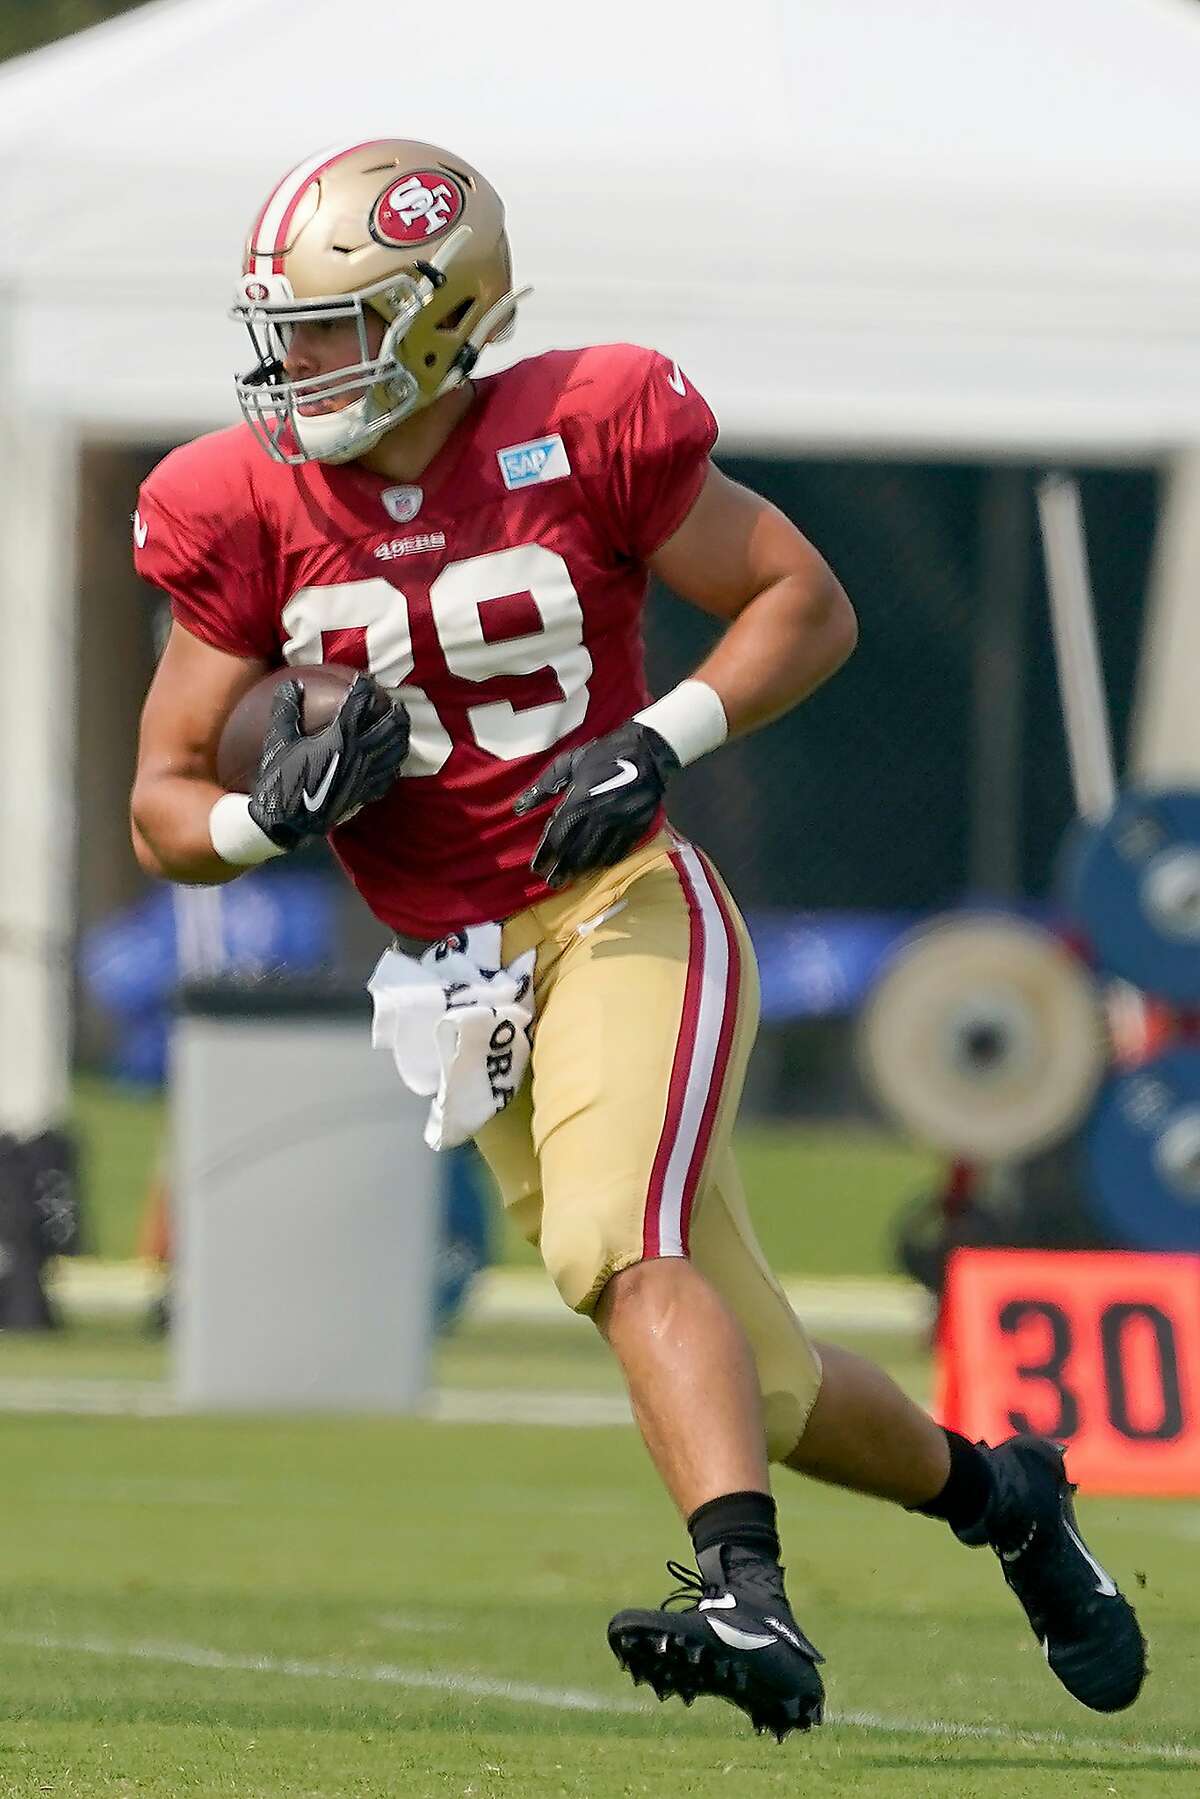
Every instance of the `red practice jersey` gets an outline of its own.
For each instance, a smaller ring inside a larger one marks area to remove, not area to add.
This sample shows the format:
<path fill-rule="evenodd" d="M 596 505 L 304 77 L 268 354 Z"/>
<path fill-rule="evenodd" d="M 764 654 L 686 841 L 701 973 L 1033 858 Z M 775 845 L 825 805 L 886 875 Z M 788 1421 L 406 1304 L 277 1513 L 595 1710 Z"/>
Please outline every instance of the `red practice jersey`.
<path fill-rule="evenodd" d="M 641 630 L 647 559 L 684 520 L 702 486 L 717 429 L 710 410 L 672 362 L 651 351 L 619 345 L 548 353 L 476 382 L 477 400 L 416 484 L 398 484 L 354 464 L 289 467 L 270 461 L 244 425 L 207 435 L 169 454 L 141 487 L 135 531 L 137 572 L 170 596 L 175 618 L 189 633 L 227 653 L 276 665 L 333 661 L 365 668 L 403 700 L 412 718 L 412 746 L 403 777 L 386 797 L 331 833 L 335 851 L 373 912 L 395 930 L 432 939 L 455 927 L 506 918 L 547 892 L 529 868 L 546 816 L 514 817 L 513 803 L 554 755 L 614 729 L 646 703 Z"/>

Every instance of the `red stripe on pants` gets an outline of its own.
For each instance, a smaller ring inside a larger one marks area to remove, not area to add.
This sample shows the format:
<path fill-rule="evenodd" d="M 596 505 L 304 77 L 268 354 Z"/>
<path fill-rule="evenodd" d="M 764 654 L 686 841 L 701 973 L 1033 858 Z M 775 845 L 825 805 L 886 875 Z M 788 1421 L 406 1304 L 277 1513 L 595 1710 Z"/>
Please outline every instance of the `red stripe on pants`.
<path fill-rule="evenodd" d="M 686 900 L 689 916 L 688 965 L 681 1020 L 671 1072 L 664 1123 L 654 1161 L 648 1190 L 643 1235 L 643 1253 L 646 1258 L 655 1258 L 661 1254 L 660 1219 L 665 1178 L 678 1132 L 694 1053 L 703 976 L 704 924 L 697 898 L 680 853 L 672 852 L 670 858 Z"/>

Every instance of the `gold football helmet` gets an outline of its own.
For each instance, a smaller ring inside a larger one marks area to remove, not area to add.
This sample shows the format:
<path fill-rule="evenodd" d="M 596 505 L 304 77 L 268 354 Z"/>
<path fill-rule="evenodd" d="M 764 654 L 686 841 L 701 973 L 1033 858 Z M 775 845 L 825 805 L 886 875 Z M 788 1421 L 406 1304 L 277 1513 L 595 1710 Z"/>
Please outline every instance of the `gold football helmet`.
<path fill-rule="evenodd" d="M 514 292 L 502 201 L 488 182 L 465 161 L 427 143 L 388 139 L 323 151 L 298 165 L 273 188 L 249 232 L 231 316 L 246 323 L 258 362 L 235 386 L 243 415 L 270 456 L 283 463 L 344 462 L 366 453 L 395 425 L 467 379 L 484 345 L 509 335 L 522 292 Z M 357 324 L 360 360 L 330 374 L 290 381 L 284 370 L 292 326 L 320 320 L 349 320 Z M 373 354 L 367 331 L 368 308 L 384 322 L 383 342 Z"/>

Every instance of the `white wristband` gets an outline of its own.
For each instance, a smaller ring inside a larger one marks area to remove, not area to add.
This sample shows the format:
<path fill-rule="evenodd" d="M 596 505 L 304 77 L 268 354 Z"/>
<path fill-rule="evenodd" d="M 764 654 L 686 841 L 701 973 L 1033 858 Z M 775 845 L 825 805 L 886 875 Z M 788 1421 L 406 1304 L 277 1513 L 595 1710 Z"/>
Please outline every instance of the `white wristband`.
<path fill-rule="evenodd" d="M 233 866 L 254 866 L 286 853 L 254 822 L 249 813 L 249 797 L 243 794 L 225 793 L 215 802 L 209 813 L 209 835 L 215 853 L 223 860 Z"/>
<path fill-rule="evenodd" d="M 688 679 L 635 715 L 635 720 L 651 727 L 667 742 L 684 767 L 724 743 L 728 733 L 728 723 L 722 703 L 716 692 L 702 680 Z"/>

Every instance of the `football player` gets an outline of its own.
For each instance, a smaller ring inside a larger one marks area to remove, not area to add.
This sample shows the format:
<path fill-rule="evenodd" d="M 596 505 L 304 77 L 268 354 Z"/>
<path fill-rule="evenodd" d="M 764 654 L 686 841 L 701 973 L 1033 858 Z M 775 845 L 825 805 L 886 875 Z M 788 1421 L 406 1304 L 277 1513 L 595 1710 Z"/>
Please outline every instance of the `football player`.
<path fill-rule="evenodd" d="M 273 187 L 251 226 L 234 303 L 255 359 L 236 387 L 245 422 L 174 450 L 147 479 L 135 513 L 136 567 L 170 597 L 175 622 L 145 705 L 132 807 L 134 846 L 145 870 L 178 882 L 218 882 L 325 835 L 352 882 L 409 954 L 469 925 L 502 921 L 503 961 L 536 951 L 532 1077 L 477 1137 L 509 1207 L 569 1306 L 592 1318 L 621 1365 L 647 1450 L 689 1529 L 699 1574 L 677 1568 L 677 1605 L 617 1613 L 608 1636 L 619 1662 L 662 1695 L 720 1694 L 780 1736 L 821 1719 L 820 1655 L 795 1620 L 785 1592 L 769 1461 L 945 1520 L 964 1544 L 990 1544 L 1061 1682 L 1084 1704 L 1106 1711 L 1130 1704 L 1144 1676 L 1143 1642 L 1131 1608 L 1080 1539 L 1059 1447 L 1024 1436 L 990 1449 L 939 1428 L 878 1368 L 838 1347 L 812 1345 L 755 1243 L 729 1144 L 757 1014 L 755 958 L 738 910 L 711 862 L 665 823 L 663 801 L 677 770 L 805 700 L 853 651 L 856 617 L 834 574 L 787 517 L 713 467 L 714 416 L 676 361 L 626 344 L 547 353 L 480 379 L 476 358 L 510 330 L 517 302 L 500 199 L 478 170 L 428 143 L 367 141 L 311 157 Z M 365 671 L 325 730 L 303 736 L 295 687 L 282 684 L 254 792 L 225 794 L 213 778 L 219 732 L 239 697 L 268 669 L 327 660 Z M 694 676 L 654 701 L 645 689 L 639 628 L 650 572 L 725 628 Z"/>

